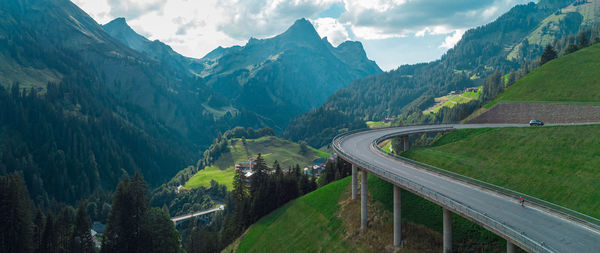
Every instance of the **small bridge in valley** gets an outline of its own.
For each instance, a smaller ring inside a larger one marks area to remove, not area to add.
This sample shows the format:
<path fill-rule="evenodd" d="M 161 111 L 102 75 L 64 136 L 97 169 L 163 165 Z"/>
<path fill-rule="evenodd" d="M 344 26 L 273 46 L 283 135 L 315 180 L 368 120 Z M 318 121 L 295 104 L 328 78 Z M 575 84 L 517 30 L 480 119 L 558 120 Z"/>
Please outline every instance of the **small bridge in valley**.
<path fill-rule="evenodd" d="M 220 206 L 211 209 L 193 213 L 185 215 L 175 217 L 171 218 L 171 221 L 176 224 L 178 223 L 189 219 L 198 217 L 213 213 L 215 212 L 224 210 L 224 205 L 218 205 Z"/>

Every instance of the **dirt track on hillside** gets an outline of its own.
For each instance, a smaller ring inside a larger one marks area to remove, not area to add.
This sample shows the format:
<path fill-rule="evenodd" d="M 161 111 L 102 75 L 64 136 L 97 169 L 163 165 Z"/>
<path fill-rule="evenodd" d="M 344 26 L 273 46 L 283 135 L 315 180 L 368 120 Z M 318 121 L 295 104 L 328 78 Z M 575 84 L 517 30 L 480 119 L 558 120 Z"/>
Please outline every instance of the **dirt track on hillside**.
<path fill-rule="evenodd" d="M 533 119 L 541 120 L 546 123 L 575 123 L 600 122 L 600 106 L 580 105 L 546 104 L 499 104 L 468 122 L 469 123 L 527 123 Z"/>

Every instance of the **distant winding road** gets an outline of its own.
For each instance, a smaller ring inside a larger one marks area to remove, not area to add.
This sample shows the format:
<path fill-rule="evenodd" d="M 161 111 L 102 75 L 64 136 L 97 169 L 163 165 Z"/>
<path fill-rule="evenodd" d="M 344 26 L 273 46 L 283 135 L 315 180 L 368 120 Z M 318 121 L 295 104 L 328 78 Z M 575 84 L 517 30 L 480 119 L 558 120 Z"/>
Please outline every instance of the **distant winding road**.
<path fill-rule="evenodd" d="M 338 137 L 334 140 L 333 148 L 343 159 L 360 167 L 388 181 L 445 207 L 481 225 L 507 239 L 513 240 L 516 244 L 526 250 L 547 252 L 600 252 L 600 232 L 594 228 L 582 222 L 538 206 L 526 205 L 522 208 L 515 198 L 450 176 L 425 169 L 415 164 L 386 155 L 373 147 L 374 142 L 383 138 L 398 135 L 415 134 L 429 131 L 433 132 L 445 127 L 448 130 L 457 129 L 495 127 L 524 127 L 528 125 L 516 124 L 490 124 L 470 125 L 459 124 L 455 125 L 421 126 L 400 127 L 366 131 L 349 134 Z"/>

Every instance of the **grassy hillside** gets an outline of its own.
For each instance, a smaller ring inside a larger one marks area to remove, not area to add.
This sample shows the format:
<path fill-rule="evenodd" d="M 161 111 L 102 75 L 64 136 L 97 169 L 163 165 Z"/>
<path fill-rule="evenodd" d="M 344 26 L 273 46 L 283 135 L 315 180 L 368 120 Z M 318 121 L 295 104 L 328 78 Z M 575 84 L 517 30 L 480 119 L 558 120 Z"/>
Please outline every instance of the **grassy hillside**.
<path fill-rule="evenodd" d="M 556 59 L 545 64 L 519 80 L 485 107 L 489 108 L 498 103 L 553 103 L 584 104 L 600 104 L 600 77 L 597 73 L 600 68 L 600 43 L 576 52 Z"/>
<path fill-rule="evenodd" d="M 289 168 L 297 164 L 301 166 L 312 165 L 313 160 L 320 157 L 328 157 L 329 154 L 310 147 L 306 154 L 300 154 L 300 145 L 296 143 L 285 140 L 272 136 L 266 136 L 256 139 L 248 139 L 244 140 L 236 138 L 231 140 L 228 146 L 230 151 L 221 155 L 214 164 L 201 170 L 186 182 L 185 187 L 192 188 L 200 186 L 210 186 L 210 181 L 214 180 L 221 184 L 225 185 L 231 189 L 235 163 L 244 160 L 248 160 L 249 156 L 255 157 L 260 152 L 266 161 L 268 166 L 271 166 L 276 159 L 283 168 Z"/>
<path fill-rule="evenodd" d="M 437 103 L 424 111 L 423 110 L 423 114 L 428 115 L 434 116 L 434 114 L 438 113 L 440 109 L 445 107 L 452 108 L 458 104 L 462 104 L 470 102 L 470 101 L 478 99 L 482 92 L 482 88 L 481 86 L 477 92 L 465 92 L 461 94 L 449 95 L 433 99 Z"/>
<path fill-rule="evenodd" d="M 600 157 L 598 150 L 600 143 L 600 126 L 596 125 L 585 126 L 485 129 L 458 130 L 447 135 L 430 147 L 417 147 L 404 154 L 409 158 L 527 194 L 561 205 L 600 219 L 600 183 Z"/>
<path fill-rule="evenodd" d="M 360 200 L 349 200 L 350 177 L 330 184 L 296 200 L 277 210 L 260 220 L 249 229 L 245 235 L 224 251 L 229 252 L 237 248 L 237 252 L 391 252 L 390 247 L 393 242 L 392 213 L 392 185 L 370 174 L 369 179 L 369 228 L 366 233 L 360 231 Z M 403 234 L 404 247 L 398 252 L 441 252 L 442 209 L 434 204 L 405 191 L 402 196 Z M 504 240 L 468 221 L 455 215 L 453 225 L 455 249 L 460 252 L 471 251 L 500 252 L 504 250 Z"/>
<path fill-rule="evenodd" d="M 286 251 L 319 252 L 323 251 L 332 252 L 348 252 L 353 250 L 349 244 L 345 243 L 342 237 L 344 233 L 341 220 L 336 216 L 339 211 L 338 202 L 350 183 L 350 177 L 327 185 L 322 188 L 296 200 L 273 212 L 259 221 L 251 227 L 239 245 L 237 252 L 277 252 Z"/>
<path fill-rule="evenodd" d="M 391 126 L 391 122 L 375 121 L 366 121 L 366 125 L 370 128 L 380 128 L 389 127 Z"/>

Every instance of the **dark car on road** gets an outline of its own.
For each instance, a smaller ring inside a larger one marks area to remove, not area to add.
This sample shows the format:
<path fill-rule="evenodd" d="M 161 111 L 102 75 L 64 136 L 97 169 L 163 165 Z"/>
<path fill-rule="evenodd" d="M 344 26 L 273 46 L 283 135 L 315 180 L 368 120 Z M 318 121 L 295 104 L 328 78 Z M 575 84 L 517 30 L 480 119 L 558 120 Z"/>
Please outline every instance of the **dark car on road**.
<path fill-rule="evenodd" d="M 530 126 L 543 126 L 544 124 L 545 123 L 539 120 L 531 120 L 529 123 Z"/>

